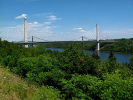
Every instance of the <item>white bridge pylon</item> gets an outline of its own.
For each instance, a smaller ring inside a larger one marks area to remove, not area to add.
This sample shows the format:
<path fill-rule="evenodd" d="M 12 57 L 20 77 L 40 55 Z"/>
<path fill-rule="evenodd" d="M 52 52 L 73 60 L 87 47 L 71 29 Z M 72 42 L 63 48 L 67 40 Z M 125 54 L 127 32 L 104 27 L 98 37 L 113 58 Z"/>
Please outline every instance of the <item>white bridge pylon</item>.
<path fill-rule="evenodd" d="M 28 35 L 28 31 L 27 28 L 28 30 L 27 25 L 27 18 L 25 16 L 24 21 L 24 42 L 27 43 L 28 43 L 28 37 L 27 39 Z M 28 45 L 25 45 L 25 47 L 28 47 Z"/>
<path fill-rule="evenodd" d="M 27 43 L 28 44 L 28 27 L 27 27 L 27 17 L 24 18 L 24 43 L 25 43 L 25 47 L 28 47 Z M 97 41 L 97 46 L 96 49 L 97 51 L 100 51 L 100 42 L 99 42 L 99 24 L 96 24 L 96 41 Z M 41 40 L 43 40 L 42 38 Z M 83 37 L 82 38 L 83 38 Z M 40 38 L 39 38 L 40 39 Z M 82 39 L 83 40 L 83 39 Z M 48 42 L 48 41 L 47 41 Z"/>
<path fill-rule="evenodd" d="M 96 34 L 97 46 L 97 51 L 101 50 L 100 49 L 100 45 L 99 38 L 99 24 L 96 24 Z"/>

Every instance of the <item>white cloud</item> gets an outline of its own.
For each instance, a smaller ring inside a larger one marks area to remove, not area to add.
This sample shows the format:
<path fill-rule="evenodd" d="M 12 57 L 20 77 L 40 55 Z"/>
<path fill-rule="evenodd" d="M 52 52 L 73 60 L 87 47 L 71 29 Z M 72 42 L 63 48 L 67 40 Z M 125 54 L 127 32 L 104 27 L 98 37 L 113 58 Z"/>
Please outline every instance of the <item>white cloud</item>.
<path fill-rule="evenodd" d="M 53 23 L 51 22 L 44 22 L 45 25 L 49 25 Z"/>
<path fill-rule="evenodd" d="M 61 20 L 61 18 L 57 18 L 55 15 L 51 15 L 47 17 L 50 18 L 48 19 L 52 21 Z"/>
<path fill-rule="evenodd" d="M 85 33 L 88 32 L 81 27 L 77 27 L 79 28 L 73 28 L 73 30 L 77 30 L 81 32 L 81 33 Z"/>
<path fill-rule="evenodd" d="M 128 38 L 133 38 L 133 28 L 129 29 L 125 29 L 117 30 L 101 30 L 100 28 L 100 39 L 113 39 Z M 77 35 L 81 37 L 82 36 L 83 36 L 87 39 L 85 40 L 96 40 L 96 28 L 94 28 L 90 30 L 85 30 L 81 27 L 76 27 L 78 28 L 73 28 L 73 30 L 77 30 Z"/>
<path fill-rule="evenodd" d="M 87 33 L 88 32 L 81 27 L 76 27 L 78 28 L 73 28 L 73 30 L 76 30 L 80 32 L 80 36 L 84 36 L 84 38 Z"/>
<path fill-rule="evenodd" d="M 73 30 L 82 30 L 84 28 L 80 27 L 76 27 L 78 28 L 73 28 Z"/>
<path fill-rule="evenodd" d="M 38 22 L 34 22 L 33 24 L 38 24 Z"/>
<path fill-rule="evenodd" d="M 27 14 L 22 14 L 18 16 L 17 15 L 16 19 L 26 18 L 27 16 Z"/>
<path fill-rule="evenodd" d="M 55 27 L 46 22 L 47 23 L 43 22 L 42 23 L 36 22 L 31 22 L 33 23 L 28 23 L 28 40 L 31 41 L 31 37 L 34 36 L 38 37 L 42 39 L 47 40 L 47 38 L 48 38 L 54 34 L 53 30 Z M 2 39 L 10 41 L 23 41 L 24 39 L 24 26 L 23 24 L 19 24 L 21 25 L 17 25 L 12 27 L 6 27 L 0 28 L 0 34 L 1 32 L 0 36 L 2 37 Z M 42 41 L 40 40 L 34 39 L 36 40 L 34 41 Z"/>
<path fill-rule="evenodd" d="M 45 22 L 41 22 L 41 23 L 36 21 L 34 22 L 28 22 L 28 40 L 31 41 L 31 36 L 35 36 L 41 38 L 45 40 L 53 40 L 51 41 L 58 40 L 81 40 L 81 36 L 82 36 L 86 37 L 83 39 L 88 40 L 95 40 L 96 38 L 96 28 L 94 28 L 90 30 L 85 29 L 81 27 L 79 27 L 73 28 L 73 31 L 71 30 L 67 32 L 61 32 L 57 30 L 58 32 L 52 30 L 57 27 L 55 26 L 53 26 L 52 23 L 57 20 L 61 20 L 61 18 L 57 18 L 57 17 L 53 15 L 49 16 L 48 15 L 43 18 L 48 18 Z M 0 37 L 1 37 L 6 40 L 11 41 L 22 41 L 24 37 L 24 26 L 23 24 L 19 24 L 19 25 L 8 27 L 6 27 L 0 28 Z M 100 39 L 105 39 L 128 38 L 133 38 L 133 28 L 129 29 L 124 29 L 116 31 L 117 30 L 104 30 L 100 31 Z M 23 18 L 27 16 L 27 14 L 23 14 L 21 15 L 16 17 L 16 19 L 18 19 Z M 39 41 L 38 39 L 37 41 Z M 51 37 L 53 38 L 50 38 Z"/>
<path fill-rule="evenodd" d="M 30 25 L 35 25 L 40 24 L 38 22 L 35 22 L 31 23 L 27 23 Z"/>
<path fill-rule="evenodd" d="M 35 36 L 40 38 L 45 39 L 49 37 L 51 37 L 55 34 L 57 33 L 52 30 L 56 28 L 56 26 L 51 24 L 54 22 L 52 21 L 61 20 L 61 18 L 57 18 L 56 16 L 52 15 L 51 16 L 47 15 L 43 18 L 48 18 L 45 22 L 41 22 L 41 23 L 36 21 L 32 22 L 28 22 L 28 38 L 29 42 L 31 40 L 31 36 Z M 5 40 L 12 41 L 23 41 L 24 39 L 24 26 L 23 24 L 19 24 L 15 26 L 5 27 L 1 27 L 0 30 L 0 34 L 1 32 L 0 36 Z M 27 14 L 22 14 L 18 16 L 17 15 L 16 19 L 19 19 L 27 17 Z M 56 40 L 56 38 L 52 38 L 55 40 Z M 38 39 L 37 41 L 39 41 Z"/>

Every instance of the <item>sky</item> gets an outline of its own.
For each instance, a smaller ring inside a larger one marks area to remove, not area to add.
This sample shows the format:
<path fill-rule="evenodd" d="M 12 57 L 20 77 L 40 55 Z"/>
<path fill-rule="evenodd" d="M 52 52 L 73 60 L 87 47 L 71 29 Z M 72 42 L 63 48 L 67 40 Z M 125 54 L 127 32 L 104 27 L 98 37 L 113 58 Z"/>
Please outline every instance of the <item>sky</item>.
<path fill-rule="evenodd" d="M 83 35 L 85 40 L 96 39 L 96 24 L 99 24 L 100 34 L 100 39 L 106 39 L 127 38 L 133 38 L 133 0 L 0 0 L 0 36 L 2 40 L 15 41 L 23 41 L 24 39 L 24 17 L 27 17 L 28 25 L 28 40 L 31 41 L 31 37 L 33 36 L 43 39 L 41 40 L 53 41 L 58 40 L 58 41 L 62 40 L 67 41 L 71 40 L 72 41 L 81 40 L 81 36 Z M 40 41 L 38 40 L 36 39 L 36 41 Z"/>

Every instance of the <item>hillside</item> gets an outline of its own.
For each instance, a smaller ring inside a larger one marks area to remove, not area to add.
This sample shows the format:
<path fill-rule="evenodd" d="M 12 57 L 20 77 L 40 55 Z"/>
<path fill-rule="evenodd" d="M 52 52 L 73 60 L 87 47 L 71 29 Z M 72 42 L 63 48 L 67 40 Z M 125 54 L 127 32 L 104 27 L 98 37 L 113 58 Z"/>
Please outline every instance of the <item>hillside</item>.
<path fill-rule="evenodd" d="M 118 39 L 117 42 L 111 44 L 107 44 L 105 45 L 100 49 L 103 51 L 111 51 L 116 52 L 129 53 L 133 53 L 133 39 L 132 38 L 130 39 Z"/>
<path fill-rule="evenodd" d="M 29 84 L 25 81 L 19 77 L 12 73 L 6 68 L 4 68 L 0 67 L 0 100 L 52 100 L 59 99 L 58 96 L 58 92 L 55 90 L 54 89 L 42 86 L 42 87 L 37 86 Z"/>

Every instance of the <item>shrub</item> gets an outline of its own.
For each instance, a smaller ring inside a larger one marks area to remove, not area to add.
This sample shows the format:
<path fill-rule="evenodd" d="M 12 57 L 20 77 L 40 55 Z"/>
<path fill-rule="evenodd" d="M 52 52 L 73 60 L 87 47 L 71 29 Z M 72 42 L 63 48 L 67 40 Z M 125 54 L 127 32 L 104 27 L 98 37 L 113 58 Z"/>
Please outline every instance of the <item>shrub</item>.
<path fill-rule="evenodd" d="M 130 63 L 129 68 L 133 70 L 133 56 L 131 56 L 130 59 Z"/>
<path fill-rule="evenodd" d="M 72 75 L 74 76 L 70 79 L 72 80 L 66 81 L 68 80 L 62 80 L 62 85 L 63 89 L 62 87 L 63 90 L 62 90 L 66 98 L 66 99 L 74 97 L 76 97 L 80 99 L 90 99 L 88 100 L 93 99 L 97 99 L 99 98 L 98 95 L 101 88 L 101 83 L 102 83 L 97 77 L 89 75 Z"/>
<path fill-rule="evenodd" d="M 131 56 L 130 59 L 130 64 L 133 65 L 133 56 Z"/>
<path fill-rule="evenodd" d="M 38 45 L 35 49 L 35 54 L 36 56 L 41 55 L 45 53 L 45 47 L 42 45 Z"/>
<path fill-rule="evenodd" d="M 122 76 L 116 72 L 117 73 L 111 74 L 106 74 L 104 77 L 104 82 L 103 82 L 101 91 L 100 98 L 103 100 L 132 100 L 133 96 L 133 78 L 128 79 L 124 80 L 120 77 Z"/>
<path fill-rule="evenodd" d="M 64 51 L 60 60 L 61 65 L 60 68 L 68 73 L 72 74 L 76 73 L 83 74 L 89 74 L 87 73 L 91 74 L 95 74 L 95 70 L 97 66 L 95 66 L 96 59 L 95 61 L 90 55 L 83 52 L 79 49 L 74 47 L 72 47 Z"/>
<path fill-rule="evenodd" d="M 35 68 L 37 61 L 37 59 L 35 58 L 30 57 L 28 58 L 22 58 L 18 60 L 17 65 L 13 70 L 14 72 L 15 73 L 23 77 L 27 77 L 26 76 L 27 73 Z"/>
<path fill-rule="evenodd" d="M 38 83 L 51 86 L 58 87 L 58 85 L 60 82 L 60 80 L 65 78 L 66 74 L 66 73 L 58 69 L 54 69 L 48 72 L 41 72 L 38 74 L 37 81 Z"/>

